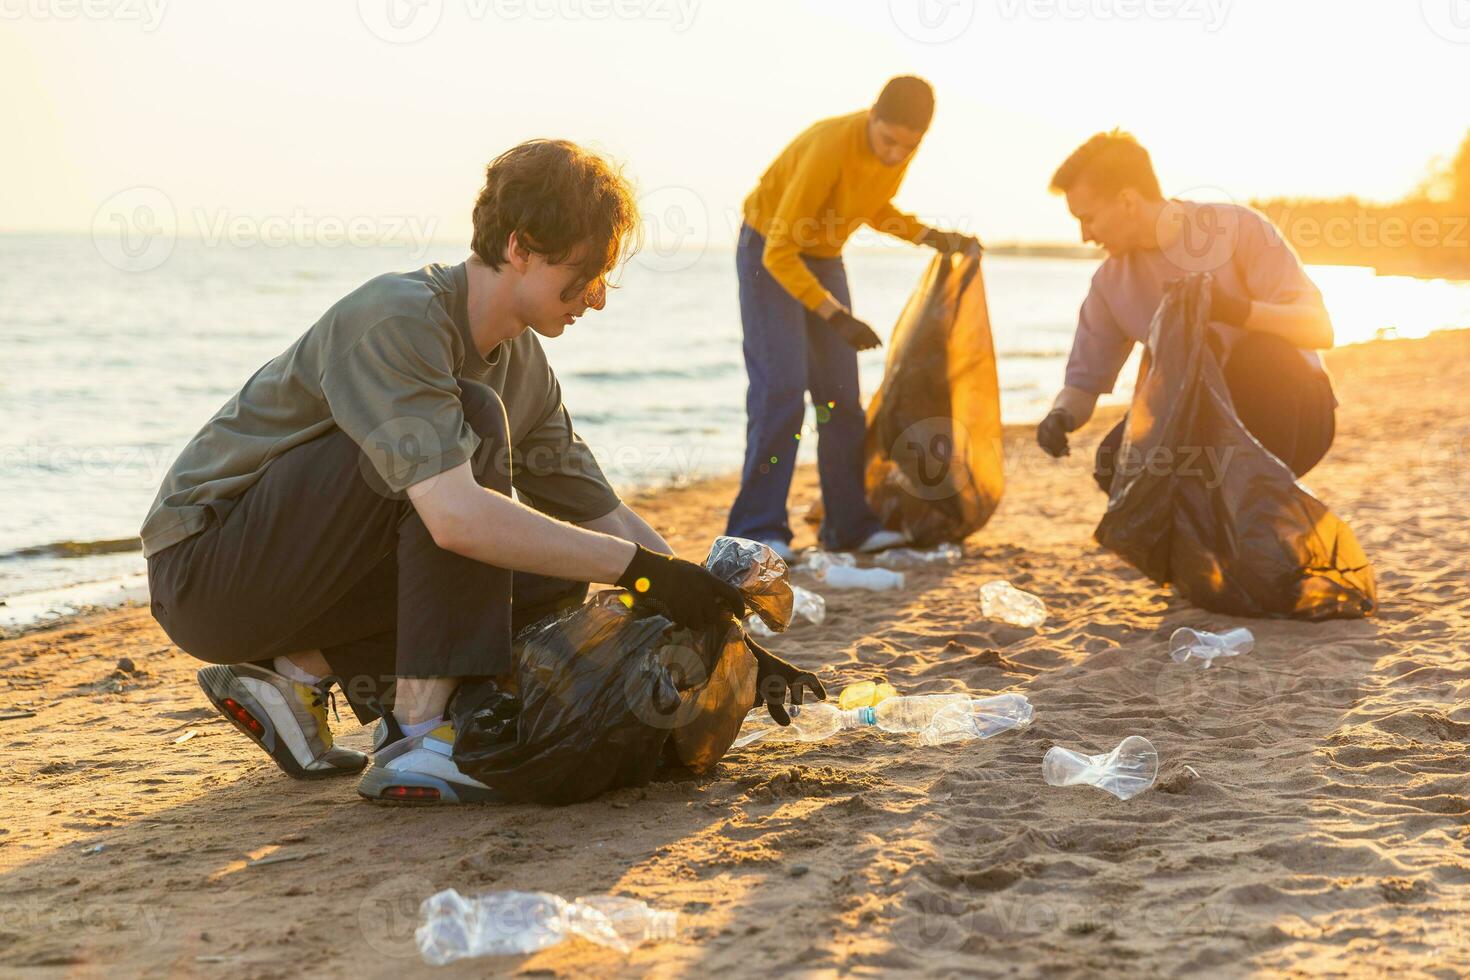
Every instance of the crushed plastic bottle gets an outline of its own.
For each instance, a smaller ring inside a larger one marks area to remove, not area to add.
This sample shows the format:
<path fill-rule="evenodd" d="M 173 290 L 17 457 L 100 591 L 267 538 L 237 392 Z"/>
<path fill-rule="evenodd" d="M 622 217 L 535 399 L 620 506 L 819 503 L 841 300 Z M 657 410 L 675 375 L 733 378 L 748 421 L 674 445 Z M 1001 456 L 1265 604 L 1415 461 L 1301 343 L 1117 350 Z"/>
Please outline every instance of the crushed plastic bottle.
<path fill-rule="evenodd" d="M 940 564 L 949 565 L 955 564 L 963 559 L 963 550 L 960 545 L 950 542 L 945 542 L 931 549 L 923 550 L 905 547 L 886 550 L 874 556 L 875 563 L 887 568 L 898 569 Z"/>
<path fill-rule="evenodd" d="M 826 602 L 822 596 L 812 591 L 793 584 L 791 587 L 793 592 L 793 623 L 800 619 L 814 625 L 821 625 L 826 619 Z M 744 627 L 747 632 L 757 637 L 768 638 L 778 634 L 768 627 L 758 614 L 753 613 L 745 620 Z"/>
<path fill-rule="evenodd" d="M 981 601 L 982 613 L 986 618 L 1025 628 L 1037 628 L 1046 621 L 1047 613 L 1044 602 L 1037 596 L 1017 589 L 1005 580 L 994 580 L 981 587 Z"/>
<path fill-rule="evenodd" d="M 1175 662 L 1182 663 L 1192 656 L 1203 661 L 1203 668 L 1209 668 L 1216 658 L 1237 656 L 1251 652 L 1254 648 L 1254 637 L 1249 629 L 1242 627 L 1229 630 L 1221 634 L 1181 627 L 1172 634 L 1170 641 L 1170 656 Z"/>
<path fill-rule="evenodd" d="M 802 568 L 822 578 L 828 569 L 835 566 L 842 567 L 856 567 L 856 557 L 850 553 L 825 551 L 819 548 L 809 548 L 803 554 Z"/>
<path fill-rule="evenodd" d="M 977 700 L 965 693 L 887 697 L 873 705 L 846 709 L 825 701 L 790 707 L 791 725 L 782 727 L 774 722 L 763 707 L 748 713 L 733 747 L 740 748 L 760 740 L 786 742 L 823 742 L 840 731 L 876 727 L 892 733 L 918 734 L 924 744 L 943 744 L 968 738 L 982 738 L 1010 728 L 1022 727 L 1031 720 L 1031 708 L 1023 695 L 1011 694 Z"/>
<path fill-rule="evenodd" d="M 874 706 L 886 699 L 899 695 L 896 689 L 884 679 L 879 679 L 857 682 L 846 686 L 839 695 L 838 706 L 843 710 Z"/>
<path fill-rule="evenodd" d="M 1004 731 L 1029 727 L 1034 715 L 1033 709 L 1025 695 L 1008 693 L 985 698 L 974 699 L 966 706 L 946 707 L 937 712 L 931 722 L 920 734 L 920 741 L 926 745 L 939 745 L 962 741 L 988 738 Z"/>
<path fill-rule="evenodd" d="M 422 920 L 414 935 L 424 961 L 437 966 L 468 957 L 533 953 L 576 937 L 626 953 L 641 943 L 672 940 L 678 933 L 678 912 L 656 910 L 639 900 L 616 896 L 579 897 L 570 903 L 555 894 L 536 892 L 494 892 L 477 896 L 464 896 L 452 888 L 430 896 L 421 905 Z"/>
<path fill-rule="evenodd" d="M 841 589 L 859 589 L 871 591 L 881 591 L 902 590 L 905 585 L 905 577 L 903 573 L 881 568 L 864 568 L 836 565 L 826 569 L 822 576 L 822 580 L 831 587 Z"/>
<path fill-rule="evenodd" d="M 1128 800 L 1150 788 L 1155 782 L 1158 769 L 1158 754 L 1151 742 L 1143 736 L 1128 736 L 1111 753 L 1089 756 L 1058 746 L 1051 747 L 1043 759 L 1043 777 L 1052 786 L 1093 785 L 1123 800 Z"/>

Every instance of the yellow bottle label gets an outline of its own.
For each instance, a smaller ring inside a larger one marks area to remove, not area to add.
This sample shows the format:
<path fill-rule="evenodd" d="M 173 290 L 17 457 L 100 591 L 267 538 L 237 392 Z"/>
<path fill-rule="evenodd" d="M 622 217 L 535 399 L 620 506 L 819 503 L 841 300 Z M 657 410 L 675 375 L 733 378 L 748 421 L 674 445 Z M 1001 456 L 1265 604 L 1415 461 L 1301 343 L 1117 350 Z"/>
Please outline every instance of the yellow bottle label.
<path fill-rule="evenodd" d="M 863 681 L 846 686 L 839 695 L 839 709 L 850 710 L 861 707 L 872 707 L 889 698 L 897 696 L 897 690 L 886 681 Z"/>

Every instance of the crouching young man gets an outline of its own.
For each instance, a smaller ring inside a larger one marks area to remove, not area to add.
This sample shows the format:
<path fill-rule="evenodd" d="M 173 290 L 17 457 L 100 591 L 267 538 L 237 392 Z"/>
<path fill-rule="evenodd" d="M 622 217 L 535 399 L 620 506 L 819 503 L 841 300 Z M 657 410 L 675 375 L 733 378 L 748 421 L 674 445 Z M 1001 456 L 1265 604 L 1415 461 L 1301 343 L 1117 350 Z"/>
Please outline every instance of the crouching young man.
<path fill-rule="evenodd" d="M 324 704 L 339 685 L 362 722 L 381 715 L 361 793 L 368 798 L 461 801 L 492 798 L 486 786 L 460 773 L 450 757 L 455 736 L 445 708 L 461 680 L 509 675 L 513 629 L 586 594 L 586 582 L 617 583 L 660 605 L 677 623 L 695 628 L 744 610 L 739 593 L 697 565 L 671 557 L 663 538 L 619 499 L 575 430 L 537 336 L 558 337 L 589 309 L 604 307 L 607 274 L 625 253 L 637 217 L 629 186 L 606 161 L 565 141 L 535 141 L 516 147 L 492 162 L 474 212 L 473 253 L 464 263 L 376 277 L 342 299 L 285 351 L 261 367 L 188 444 L 167 475 L 142 529 L 155 617 L 179 647 L 209 664 L 198 677 L 210 701 L 293 777 L 309 778 L 358 773 L 369 760 L 364 754 L 334 746 Z"/>
<path fill-rule="evenodd" d="M 1107 253 L 1083 302 L 1062 389 L 1036 435 L 1041 448 L 1056 458 L 1070 453 L 1069 435 L 1091 419 L 1099 394 L 1110 392 L 1135 343 L 1147 341 L 1151 322 L 1171 280 L 1207 271 L 1212 277 L 1209 344 L 1220 361 L 1237 416 L 1259 442 L 1301 477 L 1326 455 L 1334 439 L 1336 399 L 1318 350 L 1333 346 L 1333 328 L 1321 295 L 1296 254 L 1264 216 L 1246 207 L 1165 199 L 1147 151 L 1129 134 L 1116 131 L 1095 135 L 1069 157 L 1053 176 L 1052 191 L 1063 194 L 1086 242 L 1099 243 Z M 1118 461 L 1127 421 L 1118 423 L 1100 442 L 1093 475 L 1104 492 L 1110 492 Z"/>

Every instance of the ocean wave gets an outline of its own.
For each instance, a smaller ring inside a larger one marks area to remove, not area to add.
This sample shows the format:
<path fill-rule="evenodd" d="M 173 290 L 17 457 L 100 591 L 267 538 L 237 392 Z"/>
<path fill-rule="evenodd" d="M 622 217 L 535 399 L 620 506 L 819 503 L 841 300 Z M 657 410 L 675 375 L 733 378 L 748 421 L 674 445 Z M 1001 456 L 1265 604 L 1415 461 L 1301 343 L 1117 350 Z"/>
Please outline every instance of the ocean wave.
<path fill-rule="evenodd" d="M 0 561 L 42 558 L 81 558 L 101 555 L 141 551 L 140 537 L 106 539 L 90 541 L 63 541 L 17 549 L 9 552 L 0 553 Z"/>

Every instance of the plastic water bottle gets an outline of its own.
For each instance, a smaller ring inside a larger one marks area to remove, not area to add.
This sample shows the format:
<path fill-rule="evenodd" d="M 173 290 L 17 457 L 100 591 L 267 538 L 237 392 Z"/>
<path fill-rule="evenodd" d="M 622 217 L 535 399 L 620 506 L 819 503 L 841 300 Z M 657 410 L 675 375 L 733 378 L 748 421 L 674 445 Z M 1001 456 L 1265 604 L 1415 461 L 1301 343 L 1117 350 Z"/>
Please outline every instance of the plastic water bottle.
<path fill-rule="evenodd" d="M 906 547 L 886 550 L 874 556 L 875 563 L 888 568 L 901 568 L 939 564 L 955 564 L 963 558 L 963 550 L 961 546 L 950 542 L 945 542 L 931 549 L 921 550 Z"/>
<path fill-rule="evenodd" d="M 763 707 L 752 710 L 743 721 L 739 735 L 732 744 L 732 748 L 740 748 L 760 740 L 775 742 L 822 742 L 843 729 L 843 710 L 828 702 L 814 702 L 802 705 L 792 705 L 787 708 L 792 724 L 783 727 L 777 724 Z"/>
<path fill-rule="evenodd" d="M 822 574 L 822 580 L 831 587 L 841 589 L 859 589 L 871 591 L 886 591 L 904 589 L 905 579 L 903 573 L 881 568 L 865 568 L 837 565 L 830 565 Z"/>
<path fill-rule="evenodd" d="M 1044 602 L 1037 596 L 1017 589 L 1006 580 L 995 580 L 981 587 L 981 601 L 982 613 L 986 618 L 1025 628 L 1037 628 L 1045 622 L 1047 614 Z"/>
<path fill-rule="evenodd" d="M 1188 628 L 1179 628 L 1172 635 L 1170 641 L 1170 656 L 1175 662 L 1182 663 L 1192 656 L 1203 661 L 1203 668 L 1209 668 L 1216 658 L 1236 656 L 1251 652 L 1254 647 L 1254 637 L 1249 629 L 1241 627 L 1219 634 Z"/>
<path fill-rule="evenodd" d="M 926 745 L 939 745 L 968 740 L 988 738 L 1000 732 L 1027 727 L 1033 719 L 1033 709 L 1026 697 L 1015 692 L 971 700 L 968 705 L 946 707 L 937 712 L 931 722 L 920 734 L 920 741 Z"/>
<path fill-rule="evenodd" d="M 1143 736 L 1128 736 L 1110 753 L 1088 756 L 1057 746 L 1052 747 L 1043 759 L 1043 777 L 1052 786 L 1093 785 L 1125 801 L 1149 789 L 1157 778 L 1158 754 L 1151 742 Z"/>
<path fill-rule="evenodd" d="M 422 922 L 414 934 L 422 959 L 435 966 L 467 957 L 534 953 L 576 936 L 627 953 L 642 942 L 671 940 L 677 935 L 678 919 L 677 912 L 656 910 L 639 900 L 616 896 L 590 896 L 568 902 L 555 894 L 534 892 L 497 892 L 470 897 L 449 889 L 432 895 L 421 904 Z"/>
<path fill-rule="evenodd" d="M 846 709 L 828 702 L 818 702 L 788 708 L 792 722 L 790 726 L 778 726 L 763 707 L 748 713 L 733 747 L 740 748 L 760 740 L 776 742 L 823 742 L 841 731 L 875 727 L 888 732 L 919 735 L 925 744 L 941 744 L 971 738 L 979 738 L 1028 724 L 1031 718 L 1031 707 L 1023 695 L 1010 694 L 975 700 L 966 693 L 888 697 L 873 705 Z"/>
<path fill-rule="evenodd" d="M 875 706 L 882 701 L 898 695 L 897 689 L 885 680 L 877 679 L 853 683 L 844 687 L 838 698 L 838 706 L 843 710 L 850 710 L 855 708 Z"/>

